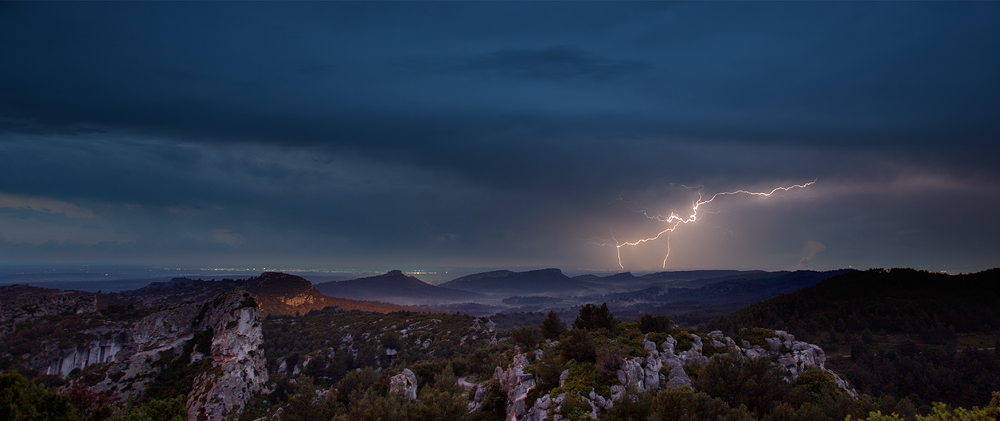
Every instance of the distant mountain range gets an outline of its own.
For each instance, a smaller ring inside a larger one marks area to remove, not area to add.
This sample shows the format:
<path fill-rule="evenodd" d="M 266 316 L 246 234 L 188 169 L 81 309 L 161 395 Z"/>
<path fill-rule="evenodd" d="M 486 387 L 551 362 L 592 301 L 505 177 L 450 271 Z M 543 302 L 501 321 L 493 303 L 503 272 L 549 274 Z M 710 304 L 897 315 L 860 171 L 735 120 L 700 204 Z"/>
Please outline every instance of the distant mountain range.
<path fill-rule="evenodd" d="M 316 289 L 327 296 L 360 300 L 375 300 L 407 305 L 435 304 L 469 302 L 478 301 L 487 298 L 482 294 L 471 291 L 450 288 L 446 285 L 436 286 L 426 283 L 415 277 L 405 275 L 399 270 L 394 270 L 384 274 L 344 281 L 337 281 L 320 283 L 315 285 Z"/>
<path fill-rule="evenodd" d="M 580 291 L 594 291 L 592 284 L 585 280 L 567 277 L 560 269 L 552 268 L 522 272 L 514 272 L 507 270 L 500 270 L 481 273 L 464 276 L 442 284 L 440 286 L 454 289 L 477 292 L 482 294 L 512 296 L 517 295 L 554 295 L 558 296 L 573 295 Z"/>
<path fill-rule="evenodd" d="M 276 272 L 264 272 L 260 276 L 243 279 L 210 280 L 175 278 L 168 282 L 156 282 L 139 289 L 114 293 L 95 293 L 98 308 L 116 304 L 150 308 L 205 300 L 241 286 L 256 296 L 264 314 L 293 315 L 336 305 L 343 309 L 384 312 L 405 310 L 424 311 L 465 312 L 471 314 L 490 314 L 500 311 L 530 312 L 569 308 L 580 304 L 608 302 L 623 316 L 646 311 L 673 314 L 695 311 L 716 314 L 737 309 L 761 300 L 815 285 L 823 280 L 852 270 L 821 272 L 810 271 L 780 272 L 718 270 L 662 272 L 638 276 L 628 272 L 606 276 L 586 275 L 569 277 L 559 269 L 552 268 L 519 272 L 500 270 L 467 275 L 436 286 L 397 270 L 375 276 L 314 284 L 299 276 Z"/>

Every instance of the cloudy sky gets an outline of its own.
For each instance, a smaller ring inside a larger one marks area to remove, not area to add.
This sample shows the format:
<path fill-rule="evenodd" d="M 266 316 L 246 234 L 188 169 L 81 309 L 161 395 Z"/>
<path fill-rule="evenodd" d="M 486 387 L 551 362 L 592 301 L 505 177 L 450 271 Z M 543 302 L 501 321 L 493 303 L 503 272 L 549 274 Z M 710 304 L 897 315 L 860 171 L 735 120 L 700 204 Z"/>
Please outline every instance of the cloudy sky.
<path fill-rule="evenodd" d="M 699 3 L 509 2 L 239 3 L 68 2 L 0 4 L 0 263 L 117 263 L 215 266 L 256 265 L 338 268 L 561 267 L 567 270 L 773 269 L 907 266 L 935 270 L 970 271 L 1000 266 L 1000 24 L 1000 2 L 711 2 Z M 667 238 L 618 249 L 615 244 L 648 238 L 671 226 L 655 216 L 690 215 L 693 201 L 727 191 L 763 192 L 816 180 L 814 184 L 766 196 L 727 194 L 699 207 L 698 222 L 680 226 Z"/>

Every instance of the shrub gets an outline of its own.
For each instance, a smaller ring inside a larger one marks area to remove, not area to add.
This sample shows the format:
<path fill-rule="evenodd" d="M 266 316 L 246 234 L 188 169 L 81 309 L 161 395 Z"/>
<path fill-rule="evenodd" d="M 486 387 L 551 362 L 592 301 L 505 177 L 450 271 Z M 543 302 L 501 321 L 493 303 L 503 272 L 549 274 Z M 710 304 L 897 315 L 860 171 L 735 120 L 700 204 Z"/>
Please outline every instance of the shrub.
<path fill-rule="evenodd" d="M 652 406 L 652 413 L 647 419 L 651 421 L 669 421 L 677 420 L 690 421 L 703 420 L 726 421 L 750 421 L 755 419 L 744 407 L 732 408 L 726 401 L 712 397 L 702 392 L 696 392 L 684 387 L 666 389 L 657 393 L 653 399 Z"/>
<path fill-rule="evenodd" d="M 596 346 L 594 341 L 590 334 L 584 329 L 575 328 L 568 331 L 563 335 L 558 347 L 561 356 L 566 360 L 573 360 L 594 362 L 596 358 Z"/>
<path fill-rule="evenodd" d="M 751 345 L 755 345 L 763 347 L 767 347 L 766 338 L 776 337 L 777 336 L 774 330 L 762 328 L 740 328 L 737 337 L 733 339 L 739 344 L 742 340 L 748 341 Z"/>
<path fill-rule="evenodd" d="M 664 333 L 669 332 L 673 324 L 669 318 L 662 314 L 652 315 L 649 313 L 644 313 L 640 318 L 638 324 L 639 330 L 643 333 Z"/>
<path fill-rule="evenodd" d="M 596 363 L 595 368 L 599 379 L 604 383 L 610 383 L 617 378 L 617 372 L 623 365 L 625 352 L 617 347 L 602 347 L 596 351 Z"/>
<path fill-rule="evenodd" d="M 699 390 L 711 396 L 724 399 L 732 406 L 744 405 L 757 414 L 769 413 L 773 406 L 782 401 L 790 388 L 777 368 L 772 365 L 771 361 L 765 358 L 750 359 L 736 352 L 714 355 L 694 378 L 692 384 Z"/>
<path fill-rule="evenodd" d="M 521 327 L 513 329 L 511 333 L 511 340 L 516 344 L 521 346 L 522 350 L 526 352 L 536 347 L 542 339 L 542 331 L 538 328 L 529 326 L 527 327 Z"/>
<path fill-rule="evenodd" d="M 70 402 L 68 397 L 50 392 L 41 388 L 18 373 L 12 371 L 5 373 L 0 373 L 0 419 L 9 420 L 33 420 L 37 419 L 74 421 L 80 419 L 76 409 Z"/>
<path fill-rule="evenodd" d="M 581 308 L 578 316 L 573 324 L 574 328 L 588 330 L 604 328 L 612 332 L 615 330 L 619 322 L 609 310 L 606 303 L 602 303 L 600 307 L 590 304 L 585 305 Z"/>
<path fill-rule="evenodd" d="M 574 394 L 567 394 L 561 405 L 561 414 L 565 419 L 572 420 L 580 420 L 589 419 L 589 416 L 593 410 L 591 405 Z"/>

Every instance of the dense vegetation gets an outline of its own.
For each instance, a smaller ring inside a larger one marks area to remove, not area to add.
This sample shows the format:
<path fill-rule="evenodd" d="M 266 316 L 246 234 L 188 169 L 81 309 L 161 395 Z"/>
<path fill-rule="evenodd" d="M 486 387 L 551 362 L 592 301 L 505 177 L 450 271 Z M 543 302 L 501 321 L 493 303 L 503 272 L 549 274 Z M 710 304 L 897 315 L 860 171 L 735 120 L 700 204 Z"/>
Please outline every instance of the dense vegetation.
<path fill-rule="evenodd" d="M 923 411 L 930 411 L 932 401 L 963 406 L 985 405 L 990 401 L 992 392 L 1000 389 L 1000 353 L 997 348 L 1000 323 L 1000 269 L 973 274 L 952 276 L 908 269 L 874 270 L 841 275 L 822 282 L 816 286 L 759 303 L 708 323 L 705 328 L 734 332 L 744 326 L 760 326 L 787 331 L 824 348 L 829 354 L 828 366 L 847 378 L 860 392 L 897 399 L 906 399 Z"/>

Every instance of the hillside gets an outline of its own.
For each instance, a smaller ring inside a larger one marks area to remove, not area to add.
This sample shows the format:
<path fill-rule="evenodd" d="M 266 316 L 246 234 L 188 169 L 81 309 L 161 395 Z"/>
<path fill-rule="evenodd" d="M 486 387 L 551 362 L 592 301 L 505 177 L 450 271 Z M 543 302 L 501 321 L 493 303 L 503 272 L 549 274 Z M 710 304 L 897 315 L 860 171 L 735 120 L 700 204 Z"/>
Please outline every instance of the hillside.
<path fill-rule="evenodd" d="M 935 326 L 952 326 L 957 333 L 981 331 L 986 323 L 1000 328 L 1000 272 L 999 268 L 973 274 L 951 275 L 906 269 L 874 270 L 848 273 L 828 279 L 810 288 L 764 301 L 722 318 L 715 322 L 718 327 L 741 325 L 747 323 L 784 329 L 806 335 L 827 332 L 834 329 L 847 330 L 884 330 L 890 333 L 920 334 Z"/>
<path fill-rule="evenodd" d="M 854 271 L 849 269 L 819 272 L 805 270 L 792 272 L 765 272 L 727 277 L 723 280 L 698 287 L 686 288 L 669 288 L 667 294 L 660 296 L 660 301 L 671 303 L 694 302 L 712 302 L 718 304 L 740 304 L 744 305 L 783 294 L 792 292 L 815 285 L 826 279 Z"/>
<path fill-rule="evenodd" d="M 686 323 L 698 324 L 752 304 L 758 301 L 812 286 L 828 278 L 853 271 L 849 269 L 821 272 L 804 270 L 791 272 L 785 271 L 772 272 L 758 271 L 692 271 L 676 278 L 670 283 L 662 282 L 637 284 L 635 280 L 646 280 L 646 277 L 626 277 L 621 274 L 613 276 L 635 285 L 648 285 L 641 289 L 628 289 L 624 292 L 589 295 L 575 298 L 579 303 L 606 303 L 625 320 L 635 320 L 644 312 L 666 314 Z M 673 285 L 703 285 L 695 287 L 679 287 Z M 702 278 L 709 275 L 720 275 L 715 278 Z"/>
<path fill-rule="evenodd" d="M 485 298 L 482 294 L 427 284 L 415 277 L 405 275 L 400 270 L 394 270 L 381 275 L 344 281 L 325 282 L 316 285 L 316 289 L 328 296 L 359 300 L 375 300 L 406 305 L 439 304 L 476 301 Z"/>
<path fill-rule="evenodd" d="M 383 312 L 402 310 L 402 307 L 390 303 L 371 302 L 323 296 L 308 280 L 298 276 L 277 272 L 263 272 L 261 276 L 238 280 L 226 279 L 220 281 L 183 278 L 176 278 L 168 282 L 153 283 L 141 289 L 111 294 L 102 294 L 113 304 L 131 304 L 143 307 L 152 307 L 190 302 L 204 301 L 225 292 L 229 292 L 238 287 L 243 287 L 256 296 L 262 312 L 266 315 L 287 315 L 302 314 L 332 306 L 339 306 L 345 310 L 357 310 Z"/>
<path fill-rule="evenodd" d="M 972 274 L 951 275 L 906 269 L 874 269 L 836 276 L 809 288 L 763 301 L 708 323 L 707 328 L 732 332 L 749 325 L 786 330 L 820 346 L 832 354 L 828 365 L 842 374 L 862 392 L 876 396 L 886 395 L 903 398 L 924 409 L 936 401 L 957 405 L 982 406 L 990 401 L 991 392 L 1000 389 L 1000 285 L 1000 268 Z"/>

